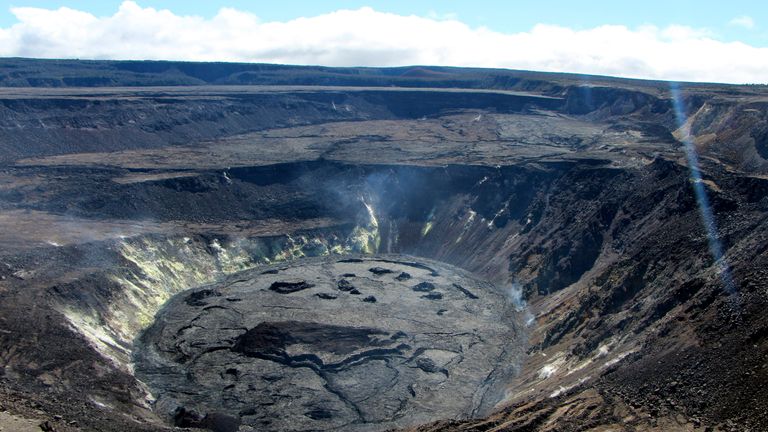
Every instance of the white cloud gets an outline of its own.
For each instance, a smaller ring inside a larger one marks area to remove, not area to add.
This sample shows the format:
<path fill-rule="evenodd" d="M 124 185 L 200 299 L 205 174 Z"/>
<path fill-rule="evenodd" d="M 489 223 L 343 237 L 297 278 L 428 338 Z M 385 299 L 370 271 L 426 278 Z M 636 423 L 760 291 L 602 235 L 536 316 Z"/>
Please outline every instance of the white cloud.
<path fill-rule="evenodd" d="M 536 25 L 529 32 L 501 33 L 484 28 L 472 28 L 455 19 L 440 19 L 382 13 L 369 8 L 342 10 L 322 15 L 283 22 L 263 22 L 253 14 L 226 8 L 210 19 L 177 15 L 169 11 L 142 7 L 127 0 L 113 16 L 100 17 L 66 8 L 51 10 L 32 8 L 12 8 L 19 22 L 0 31 L 0 56 L 18 56 L 48 58 L 143 59 L 264 62 L 342 66 L 442 65 L 491 67 L 613 75 L 629 77 L 678 80 L 727 82 L 764 82 L 768 76 L 768 48 L 754 47 L 743 43 L 718 41 L 707 31 L 680 26 L 661 28 L 646 26 L 635 29 L 614 25 L 581 30 L 549 25 Z"/>
<path fill-rule="evenodd" d="M 740 16 L 732 19 L 729 23 L 730 25 L 735 26 L 742 27 L 746 29 L 752 29 L 755 27 L 755 23 L 752 17 L 744 15 L 745 16 Z"/>

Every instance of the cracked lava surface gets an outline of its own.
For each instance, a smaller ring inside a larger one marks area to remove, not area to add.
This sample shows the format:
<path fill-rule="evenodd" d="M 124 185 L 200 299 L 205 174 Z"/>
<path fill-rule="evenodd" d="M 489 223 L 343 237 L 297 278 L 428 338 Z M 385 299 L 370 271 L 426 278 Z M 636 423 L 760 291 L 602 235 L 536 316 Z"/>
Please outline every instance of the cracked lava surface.
<path fill-rule="evenodd" d="M 136 372 L 156 396 L 155 409 L 178 426 L 201 426 L 221 430 L 348 430 L 383 430 L 414 425 L 440 418 L 470 418 L 488 413 L 504 396 L 505 386 L 514 373 L 523 346 L 518 314 L 500 289 L 450 265 L 402 256 L 306 259 L 286 265 L 258 269 L 235 275 L 222 284 L 184 292 L 172 299 L 137 343 Z"/>

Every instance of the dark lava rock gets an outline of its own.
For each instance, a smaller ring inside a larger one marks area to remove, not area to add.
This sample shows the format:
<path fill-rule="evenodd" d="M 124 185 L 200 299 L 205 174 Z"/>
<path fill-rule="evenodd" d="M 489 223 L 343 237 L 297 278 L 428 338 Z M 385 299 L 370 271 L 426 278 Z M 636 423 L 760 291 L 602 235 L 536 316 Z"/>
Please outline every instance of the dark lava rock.
<path fill-rule="evenodd" d="M 368 296 L 362 299 L 363 302 L 373 303 L 376 303 L 377 300 L 376 299 L 374 296 Z"/>
<path fill-rule="evenodd" d="M 56 432 L 57 430 L 51 423 L 50 421 L 45 421 L 39 424 L 40 429 L 44 432 Z"/>
<path fill-rule="evenodd" d="M 436 287 L 433 283 L 427 282 L 422 282 L 412 287 L 413 292 L 414 291 L 419 292 L 428 292 L 433 291 Z"/>
<path fill-rule="evenodd" d="M 238 337 L 231 351 L 241 353 L 251 357 L 264 358 L 283 364 L 292 364 L 300 362 L 310 362 L 320 367 L 324 366 L 317 356 L 301 356 L 291 357 L 286 351 L 287 347 L 298 344 L 311 346 L 314 350 L 342 354 L 347 354 L 363 347 L 375 345 L 376 335 L 388 335 L 388 333 L 378 329 L 340 326 L 311 322 L 284 321 L 280 322 L 263 322 Z"/>
<path fill-rule="evenodd" d="M 430 300 L 439 300 L 443 299 L 443 294 L 439 292 L 431 292 L 421 297 Z"/>
<path fill-rule="evenodd" d="M 479 299 L 479 297 L 470 291 L 458 284 L 453 283 L 453 286 L 463 293 L 466 297 L 474 300 Z"/>
<path fill-rule="evenodd" d="M 268 269 L 270 270 L 266 270 L 260 273 L 263 275 L 272 274 L 278 274 L 279 272 L 279 270 L 277 269 Z"/>
<path fill-rule="evenodd" d="M 352 273 L 345 273 L 340 276 L 342 277 L 350 278 L 352 277 L 356 277 L 356 274 Z"/>
<path fill-rule="evenodd" d="M 317 293 L 316 296 L 321 299 L 328 300 L 333 300 L 338 298 L 338 296 L 333 294 L 325 293 Z"/>
<path fill-rule="evenodd" d="M 418 358 L 416 362 L 416 366 L 420 369 L 428 373 L 436 373 L 440 372 L 440 368 L 436 365 L 432 359 L 428 358 L 422 358 Z"/>
<path fill-rule="evenodd" d="M 208 304 L 202 300 L 207 298 L 222 295 L 210 289 L 205 289 L 198 291 L 194 292 L 186 297 L 185 301 L 188 305 L 193 306 L 204 306 Z"/>
<path fill-rule="evenodd" d="M 240 419 L 226 414 L 214 413 L 207 414 L 203 416 L 192 410 L 188 410 L 183 407 L 179 407 L 175 411 L 173 415 L 174 424 L 178 427 L 187 428 L 196 428 L 207 429 L 213 432 L 235 432 L 239 429 L 240 423 Z"/>
<path fill-rule="evenodd" d="M 175 426 L 185 428 L 196 427 L 198 428 L 203 426 L 203 416 L 192 410 L 188 410 L 183 407 L 177 407 L 173 414 L 173 422 Z"/>
<path fill-rule="evenodd" d="M 333 417 L 333 413 L 326 409 L 319 408 L 315 408 L 303 414 L 306 416 L 314 420 L 329 419 Z"/>
<path fill-rule="evenodd" d="M 433 268 L 422 263 L 418 262 L 411 261 L 393 260 L 389 260 L 385 259 L 380 261 L 383 262 L 402 265 L 429 271 L 431 276 L 435 277 L 439 276 L 439 272 Z"/>
<path fill-rule="evenodd" d="M 411 279 L 411 275 L 409 273 L 405 272 L 401 272 L 395 279 L 399 281 L 404 281 L 410 279 Z"/>
<path fill-rule="evenodd" d="M 337 288 L 342 291 L 347 292 L 349 292 L 356 288 L 351 284 L 351 282 L 345 279 L 343 279 L 337 282 Z"/>
<path fill-rule="evenodd" d="M 355 258 L 349 258 L 345 259 L 342 259 L 337 262 L 341 263 L 363 263 L 364 261 L 363 259 Z"/>
<path fill-rule="evenodd" d="M 377 276 L 387 274 L 393 273 L 393 271 L 392 270 L 381 267 L 374 267 L 369 269 L 370 272 Z"/>
<path fill-rule="evenodd" d="M 219 413 L 210 413 L 204 418 L 203 423 L 205 427 L 213 432 L 237 432 L 241 423 L 240 419 L 235 417 Z"/>
<path fill-rule="evenodd" d="M 354 288 L 348 293 L 355 295 L 360 295 L 361 293 L 358 289 Z"/>
<path fill-rule="evenodd" d="M 277 281 L 271 284 L 269 289 L 278 293 L 283 294 L 287 294 L 296 292 L 311 288 L 316 285 L 309 283 L 304 280 L 297 279 L 295 280 L 281 281 Z"/>

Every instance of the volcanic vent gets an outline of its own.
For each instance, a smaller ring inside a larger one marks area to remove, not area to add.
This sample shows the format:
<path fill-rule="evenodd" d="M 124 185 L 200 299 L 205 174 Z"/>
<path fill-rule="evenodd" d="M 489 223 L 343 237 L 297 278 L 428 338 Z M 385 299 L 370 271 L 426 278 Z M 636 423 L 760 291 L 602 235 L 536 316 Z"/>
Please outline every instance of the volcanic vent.
<path fill-rule="evenodd" d="M 156 410 L 179 426 L 211 427 L 215 430 L 237 430 L 238 424 L 260 430 L 378 430 L 415 425 L 446 417 L 469 417 L 486 414 L 503 398 L 505 386 L 514 372 L 522 346 L 514 307 L 496 287 L 452 266 L 398 255 L 360 258 L 303 259 L 291 264 L 237 274 L 223 283 L 180 294 L 171 300 L 137 346 L 137 376 L 150 386 L 157 398 Z"/>

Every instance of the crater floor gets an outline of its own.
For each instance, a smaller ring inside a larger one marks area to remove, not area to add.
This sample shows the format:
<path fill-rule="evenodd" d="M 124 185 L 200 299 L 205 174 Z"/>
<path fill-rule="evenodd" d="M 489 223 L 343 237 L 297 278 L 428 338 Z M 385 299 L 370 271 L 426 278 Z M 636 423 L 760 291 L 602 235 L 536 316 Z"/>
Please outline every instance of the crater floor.
<path fill-rule="evenodd" d="M 515 309 L 501 290 L 453 266 L 399 255 L 371 258 L 306 259 L 284 266 L 242 273 L 222 284 L 180 294 L 172 299 L 141 338 L 137 351 L 136 372 L 156 396 L 155 409 L 180 426 L 204 426 L 221 431 L 248 425 L 256 430 L 379 430 L 414 425 L 441 418 L 465 418 L 485 414 L 504 396 L 504 387 L 515 370 L 522 345 Z"/>

